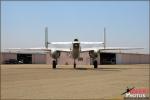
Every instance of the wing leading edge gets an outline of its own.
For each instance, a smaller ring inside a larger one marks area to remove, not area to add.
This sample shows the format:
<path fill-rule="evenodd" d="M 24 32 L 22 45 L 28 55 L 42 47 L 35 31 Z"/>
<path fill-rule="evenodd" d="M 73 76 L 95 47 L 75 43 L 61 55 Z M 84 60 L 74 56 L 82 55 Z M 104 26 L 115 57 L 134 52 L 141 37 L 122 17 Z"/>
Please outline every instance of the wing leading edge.
<path fill-rule="evenodd" d="M 140 49 L 144 49 L 142 48 L 138 48 L 124 47 L 110 47 L 106 48 L 100 47 L 96 47 L 98 48 L 81 48 L 81 52 L 85 52 L 95 50 L 93 51 L 98 51 L 111 50 L 131 50 Z"/>

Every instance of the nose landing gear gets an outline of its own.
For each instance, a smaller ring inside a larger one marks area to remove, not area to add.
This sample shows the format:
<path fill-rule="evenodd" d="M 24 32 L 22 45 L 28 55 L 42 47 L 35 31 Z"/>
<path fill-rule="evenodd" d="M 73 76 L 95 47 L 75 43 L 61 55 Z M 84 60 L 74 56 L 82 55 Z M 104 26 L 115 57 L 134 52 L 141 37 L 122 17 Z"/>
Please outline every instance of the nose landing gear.
<path fill-rule="evenodd" d="M 74 58 L 74 70 L 76 67 L 76 63 Z"/>

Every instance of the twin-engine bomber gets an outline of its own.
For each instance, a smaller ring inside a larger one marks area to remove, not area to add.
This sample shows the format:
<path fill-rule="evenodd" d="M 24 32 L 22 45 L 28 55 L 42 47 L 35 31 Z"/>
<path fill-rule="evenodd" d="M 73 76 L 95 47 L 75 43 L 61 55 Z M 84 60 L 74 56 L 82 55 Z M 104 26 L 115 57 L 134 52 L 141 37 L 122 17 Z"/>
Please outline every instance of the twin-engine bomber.
<path fill-rule="evenodd" d="M 76 58 L 77 60 L 80 56 L 80 53 L 87 52 L 89 52 L 90 59 L 91 57 L 93 61 L 94 68 L 98 68 L 98 63 L 96 59 L 100 53 L 101 51 L 110 50 L 124 50 L 139 49 L 144 49 L 142 48 L 128 48 L 108 47 L 106 49 L 106 42 L 105 27 L 104 30 L 104 42 L 82 42 L 77 39 L 77 38 L 73 40 L 75 41 L 69 42 L 48 42 L 48 29 L 46 26 L 45 31 L 45 48 L 29 48 L 21 49 L 20 47 L 20 50 L 38 50 L 42 51 L 41 50 L 45 52 L 49 52 L 53 59 L 52 64 L 52 66 L 55 70 L 57 63 L 57 59 L 60 57 L 61 53 L 61 52 L 65 52 L 69 53 L 74 60 L 74 64 L 73 65 L 75 69 L 76 67 Z M 51 46 L 51 44 L 56 45 L 72 45 L 71 48 L 48 48 L 49 43 Z M 84 48 L 80 46 L 82 45 L 80 44 L 87 45 L 99 45 L 99 47 Z M 103 47 L 100 47 L 100 45 L 103 45 Z"/>

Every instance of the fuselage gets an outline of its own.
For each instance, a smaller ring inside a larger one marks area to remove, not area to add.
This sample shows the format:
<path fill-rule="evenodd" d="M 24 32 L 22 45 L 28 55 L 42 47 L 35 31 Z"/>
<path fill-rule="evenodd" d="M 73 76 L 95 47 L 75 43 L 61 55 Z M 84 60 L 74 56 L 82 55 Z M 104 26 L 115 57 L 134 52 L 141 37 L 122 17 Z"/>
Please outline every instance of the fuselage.
<path fill-rule="evenodd" d="M 78 39 L 75 39 L 73 43 L 72 50 L 72 57 L 75 59 L 79 58 L 80 54 L 80 42 L 79 44 Z"/>

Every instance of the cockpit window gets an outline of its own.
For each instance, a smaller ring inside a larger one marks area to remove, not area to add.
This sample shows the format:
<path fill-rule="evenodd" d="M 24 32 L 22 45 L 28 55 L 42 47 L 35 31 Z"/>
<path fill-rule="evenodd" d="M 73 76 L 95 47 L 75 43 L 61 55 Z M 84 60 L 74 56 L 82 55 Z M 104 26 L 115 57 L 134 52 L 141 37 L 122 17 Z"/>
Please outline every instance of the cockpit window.
<path fill-rule="evenodd" d="M 74 41 L 78 41 L 78 39 L 74 39 Z"/>

